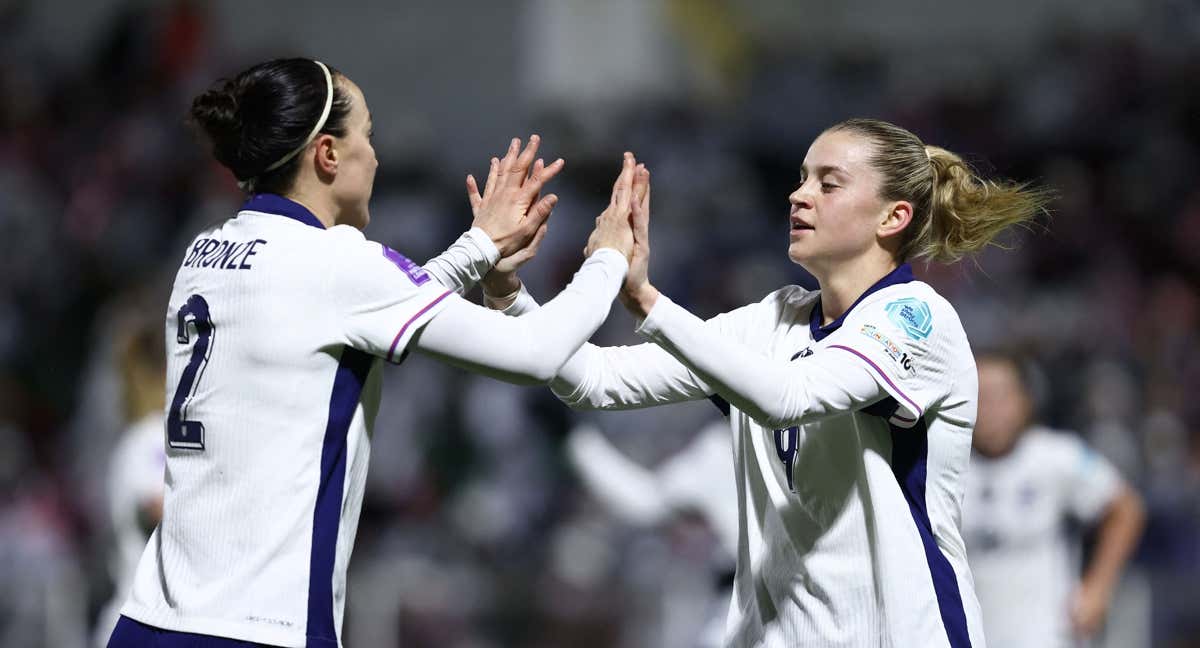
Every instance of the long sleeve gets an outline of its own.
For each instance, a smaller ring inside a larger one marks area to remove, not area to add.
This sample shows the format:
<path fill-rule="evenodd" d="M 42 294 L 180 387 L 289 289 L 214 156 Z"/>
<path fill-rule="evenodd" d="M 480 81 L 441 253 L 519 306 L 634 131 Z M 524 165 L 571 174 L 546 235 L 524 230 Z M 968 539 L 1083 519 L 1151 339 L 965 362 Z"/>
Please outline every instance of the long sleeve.
<path fill-rule="evenodd" d="M 887 397 L 888 393 L 868 366 L 852 354 L 840 349 L 823 349 L 806 358 L 791 363 L 773 359 L 729 336 L 719 334 L 693 315 L 664 296 L 660 296 L 657 303 L 639 328 L 639 332 L 671 354 L 736 407 L 766 427 L 784 428 L 859 409 Z"/>
<path fill-rule="evenodd" d="M 509 317 L 470 303 L 456 296 L 450 296 L 442 308 L 413 339 L 415 347 L 433 357 L 488 376 L 516 383 L 531 384 L 548 382 L 566 361 L 594 332 L 604 320 L 628 268 L 625 258 L 615 250 L 603 249 L 593 254 L 581 267 L 570 284 L 556 297 L 536 311 L 517 317 Z"/>
<path fill-rule="evenodd" d="M 705 398 L 714 392 L 689 369 L 665 351 L 652 344 L 629 346 L 601 347 L 586 342 L 558 371 L 551 383 L 552 390 L 559 399 L 572 408 L 613 410 L 632 409 Z M 523 286 L 515 302 L 501 312 L 510 316 L 519 316 L 539 309 L 537 302 Z"/>
<path fill-rule="evenodd" d="M 475 227 L 462 234 L 455 242 L 442 253 L 426 262 L 424 269 L 442 285 L 461 295 L 468 293 L 496 263 L 500 257 L 500 253 L 490 238 L 482 229 Z"/>
<path fill-rule="evenodd" d="M 589 491 L 618 517 L 630 523 L 641 525 L 656 524 L 663 521 L 672 513 L 673 507 L 669 494 L 663 487 L 655 473 L 631 460 L 614 447 L 599 431 L 590 426 L 579 426 L 572 430 L 566 444 L 567 456 Z"/>

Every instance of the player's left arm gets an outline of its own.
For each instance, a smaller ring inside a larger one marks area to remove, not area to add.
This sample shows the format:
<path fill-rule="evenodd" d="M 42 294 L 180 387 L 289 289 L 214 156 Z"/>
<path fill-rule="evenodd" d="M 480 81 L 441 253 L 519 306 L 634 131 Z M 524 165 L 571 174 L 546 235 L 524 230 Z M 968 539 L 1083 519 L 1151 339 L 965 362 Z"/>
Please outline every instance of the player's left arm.
<path fill-rule="evenodd" d="M 1146 521 L 1143 500 L 1107 460 L 1078 440 L 1072 440 L 1071 463 L 1063 468 L 1068 504 L 1074 514 L 1083 519 L 1096 521 L 1096 542 L 1092 558 L 1085 568 L 1079 585 L 1072 597 L 1070 611 L 1072 626 L 1078 635 L 1084 637 L 1094 635 L 1102 626 L 1122 571 L 1139 542 Z"/>
<path fill-rule="evenodd" d="M 661 295 L 639 329 L 640 333 L 672 354 L 731 403 L 766 427 L 783 428 L 807 423 L 869 406 L 890 397 L 897 403 L 894 411 L 888 414 L 890 421 L 901 427 L 912 427 L 942 394 L 939 355 L 926 340 L 905 340 L 897 326 L 887 324 L 886 309 L 881 305 L 863 305 L 863 315 L 847 319 L 837 337 L 809 357 L 788 361 L 767 357 L 760 351 L 705 327 L 700 319 Z M 884 338 L 884 343 L 868 335 L 868 331 Z"/>

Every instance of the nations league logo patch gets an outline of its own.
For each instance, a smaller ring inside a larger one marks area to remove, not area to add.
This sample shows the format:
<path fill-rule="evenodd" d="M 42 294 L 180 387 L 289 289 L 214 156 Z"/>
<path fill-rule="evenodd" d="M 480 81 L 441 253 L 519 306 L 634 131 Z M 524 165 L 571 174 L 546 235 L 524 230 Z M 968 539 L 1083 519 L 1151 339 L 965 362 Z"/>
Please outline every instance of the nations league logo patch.
<path fill-rule="evenodd" d="M 383 255 L 409 277 L 409 278 L 415 285 L 419 286 L 429 281 L 431 277 L 424 268 L 416 264 L 406 257 L 385 245 L 383 247 Z"/>
<path fill-rule="evenodd" d="M 886 310 L 890 320 L 900 328 L 905 331 L 907 335 L 913 339 L 919 340 L 927 338 L 932 330 L 932 317 L 929 307 L 925 302 L 915 298 L 907 297 L 892 302 L 886 305 Z"/>
<path fill-rule="evenodd" d="M 913 365 L 912 358 L 901 348 L 876 327 L 870 324 L 864 324 L 860 330 L 862 334 L 878 342 L 884 349 L 886 353 L 901 369 L 910 374 L 913 372 Z"/>

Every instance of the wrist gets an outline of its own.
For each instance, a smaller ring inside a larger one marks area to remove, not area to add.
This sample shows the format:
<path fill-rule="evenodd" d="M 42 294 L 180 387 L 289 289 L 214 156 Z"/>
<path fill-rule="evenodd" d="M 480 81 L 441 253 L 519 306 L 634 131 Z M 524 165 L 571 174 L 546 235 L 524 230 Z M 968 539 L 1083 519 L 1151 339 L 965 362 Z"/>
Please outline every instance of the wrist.
<path fill-rule="evenodd" d="M 619 295 L 624 306 L 639 319 L 644 319 L 654 307 L 660 294 L 658 290 L 647 281 L 630 290 L 625 290 Z"/>
<path fill-rule="evenodd" d="M 493 270 L 480 282 L 483 292 L 483 302 L 486 308 L 497 310 L 505 310 L 515 302 L 523 287 L 519 277 L 515 273 L 500 273 Z"/>

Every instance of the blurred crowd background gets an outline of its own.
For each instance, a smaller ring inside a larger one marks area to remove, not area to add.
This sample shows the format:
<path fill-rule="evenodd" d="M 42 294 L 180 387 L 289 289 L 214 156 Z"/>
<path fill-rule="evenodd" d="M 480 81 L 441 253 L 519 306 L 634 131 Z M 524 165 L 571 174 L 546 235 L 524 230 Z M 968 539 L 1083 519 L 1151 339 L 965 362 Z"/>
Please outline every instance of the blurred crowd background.
<path fill-rule="evenodd" d="M 266 58 L 296 55 L 320 58 L 357 81 L 371 103 L 380 162 L 367 235 L 420 260 L 435 255 L 471 222 L 462 178 L 482 174 L 512 136 L 543 135 L 545 155 L 568 160 L 553 189 L 561 198 L 540 255 L 522 272 L 534 295 L 548 299 L 567 282 L 618 169 L 621 150 L 631 149 L 653 170 L 653 277 L 666 294 L 705 317 L 757 299 L 781 285 L 813 281 L 787 259 L 787 201 L 809 142 L 826 127 L 851 115 L 887 118 L 975 162 L 982 172 L 1045 184 L 1059 193 L 1051 218 L 999 248 L 953 266 L 915 267 L 957 308 L 975 348 L 1016 347 L 1037 359 L 1040 419 L 1083 436 L 1115 464 L 1146 499 L 1149 523 L 1128 575 L 1148 609 L 1142 645 L 1200 647 L 1200 401 L 1193 393 L 1200 383 L 1200 5 L 1186 0 L 960 2 L 641 0 L 344 2 L 89 2 L 0 0 L 0 646 L 83 646 L 114 586 L 109 567 L 115 543 L 108 503 L 110 458 L 134 407 L 122 361 L 146 319 L 160 326 L 170 285 L 188 240 L 205 224 L 233 215 L 242 198 L 231 176 L 208 157 L 182 122 L 191 99 L 213 81 Z M 712 530 L 691 515 L 649 529 L 624 526 L 588 496 L 562 454 L 563 430 L 586 418 L 639 463 L 651 467 L 675 453 L 720 413 L 708 403 L 586 417 L 568 411 L 545 389 L 510 387 L 414 357 L 387 372 L 365 504 L 350 576 L 346 639 L 353 646 L 687 646 L 706 619 L 714 580 L 727 568 Z M 597 342 L 635 343 L 632 319 L 616 305 Z"/>

